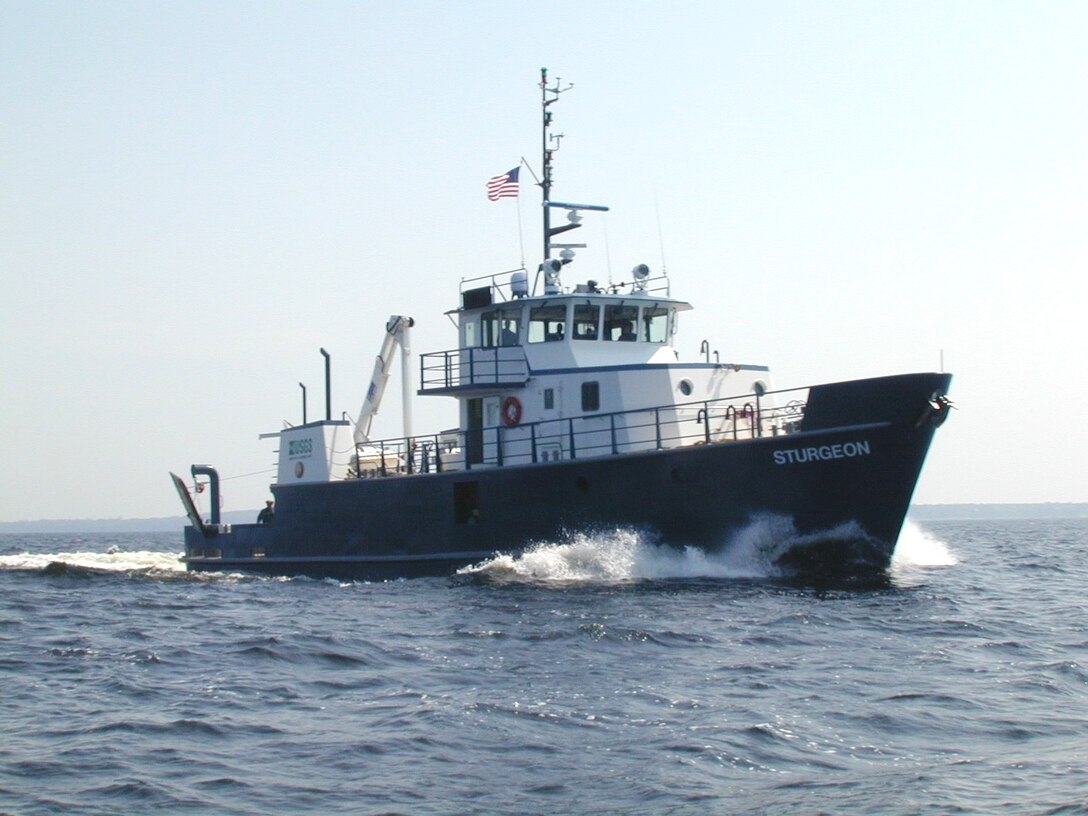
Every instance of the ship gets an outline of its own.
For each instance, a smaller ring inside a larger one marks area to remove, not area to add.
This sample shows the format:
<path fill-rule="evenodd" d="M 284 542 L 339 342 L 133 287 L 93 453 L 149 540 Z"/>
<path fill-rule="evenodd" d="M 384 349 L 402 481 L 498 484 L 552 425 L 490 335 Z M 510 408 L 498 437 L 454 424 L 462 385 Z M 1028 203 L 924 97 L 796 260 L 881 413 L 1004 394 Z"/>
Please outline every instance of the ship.
<path fill-rule="evenodd" d="M 259 523 L 227 524 L 221 521 L 220 475 L 210 464 L 191 465 L 192 484 L 170 474 L 191 523 L 183 530 L 187 569 L 371 580 L 451 575 L 499 555 L 519 556 L 534 547 L 622 529 L 636 531 L 662 546 L 716 553 L 733 546 L 739 533 L 764 519 L 775 520 L 774 567 L 787 574 L 833 576 L 880 574 L 888 568 L 933 436 L 949 415 L 951 375 L 942 371 L 901 374 L 777 390 L 766 365 L 723 363 L 705 340 L 696 359 L 682 360 L 677 343 L 678 320 L 693 304 L 673 296 L 670 277 L 640 262 L 622 282 L 592 270 L 572 284 L 577 245 L 566 236 L 607 207 L 553 199 L 551 178 L 556 149 L 552 106 L 567 89 L 541 69 L 542 126 L 542 260 L 538 266 L 460 279 L 457 303 L 448 314 L 457 327 L 456 347 L 411 357 L 412 317 L 390 316 L 357 419 L 332 417 L 327 351 L 325 419 L 302 422 L 265 435 L 278 443 L 273 513 Z M 372 424 L 398 356 L 402 385 L 403 436 L 372 439 Z M 425 434 L 413 433 L 411 405 L 415 398 L 440 397 L 458 402 L 458 427 Z M 197 510 L 195 493 L 208 490 L 208 514 Z"/>

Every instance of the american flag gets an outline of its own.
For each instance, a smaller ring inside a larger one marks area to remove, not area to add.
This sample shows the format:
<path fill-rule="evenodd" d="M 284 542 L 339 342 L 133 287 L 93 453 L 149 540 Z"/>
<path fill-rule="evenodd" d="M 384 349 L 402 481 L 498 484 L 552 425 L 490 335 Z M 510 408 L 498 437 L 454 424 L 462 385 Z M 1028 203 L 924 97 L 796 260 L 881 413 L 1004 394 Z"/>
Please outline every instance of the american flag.
<path fill-rule="evenodd" d="M 487 184 L 487 193 L 489 201 L 496 201 L 502 198 L 514 198 L 518 197 L 518 180 L 520 167 L 517 167 L 505 173 L 490 179 Z"/>

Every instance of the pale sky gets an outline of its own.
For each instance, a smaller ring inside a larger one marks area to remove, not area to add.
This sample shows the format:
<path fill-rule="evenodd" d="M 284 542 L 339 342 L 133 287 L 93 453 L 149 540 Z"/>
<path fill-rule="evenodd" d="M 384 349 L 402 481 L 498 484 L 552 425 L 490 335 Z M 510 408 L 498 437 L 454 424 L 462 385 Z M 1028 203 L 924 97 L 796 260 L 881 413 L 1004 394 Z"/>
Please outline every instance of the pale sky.
<path fill-rule="evenodd" d="M 456 306 L 459 279 L 539 263 L 539 190 L 524 183 L 520 201 L 487 202 L 483 184 L 525 157 L 539 173 L 539 68 L 575 85 L 553 109 L 564 139 L 556 160 L 555 198 L 611 206 L 578 236 L 590 243 L 565 280 L 622 278 L 636 262 L 667 267 L 674 296 L 693 302 L 677 343 L 683 357 L 694 360 L 705 337 L 726 361 L 770 365 L 777 388 L 941 367 L 952 372 L 956 412 L 938 434 L 914 499 L 922 503 L 1088 501 L 1088 433 L 1083 422 L 1088 194 L 1088 3 L 1082 2 L 159 2 L 0 2 L 0 368 L 3 378 L 0 519 L 145 517 L 181 514 L 166 473 L 209 462 L 223 474 L 224 510 L 259 508 L 273 477 L 275 443 L 257 437 L 301 419 L 300 380 L 308 385 L 310 419 L 324 415 L 322 345 L 333 355 L 333 414 L 357 414 L 389 314 L 414 316 L 413 352 L 452 349 L 456 334 L 443 312 Z M 452 398 L 418 398 L 414 428 L 421 434 L 456 425 Z M 399 386 L 394 382 L 373 430 L 380 437 L 400 434 Z"/>

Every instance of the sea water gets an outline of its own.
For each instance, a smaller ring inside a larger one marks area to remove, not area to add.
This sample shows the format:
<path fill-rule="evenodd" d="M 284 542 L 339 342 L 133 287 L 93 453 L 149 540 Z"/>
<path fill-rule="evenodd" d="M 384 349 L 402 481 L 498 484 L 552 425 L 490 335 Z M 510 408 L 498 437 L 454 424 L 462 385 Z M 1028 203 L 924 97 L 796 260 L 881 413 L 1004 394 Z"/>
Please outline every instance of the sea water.
<path fill-rule="evenodd" d="M 542 545 L 518 559 L 498 557 L 451 578 L 364 583 L 185 573 L 179 534 L 0 535 L 0 813 L 27 814 L 323 814 L 1088 813 L 1088 519 L 908 523 L 886 580 L 859 586 L 807 586 L 779 577 L 767 557 L 780 530 L 757 522 L 725 554 L 678 550 L 629 529 Z"/>

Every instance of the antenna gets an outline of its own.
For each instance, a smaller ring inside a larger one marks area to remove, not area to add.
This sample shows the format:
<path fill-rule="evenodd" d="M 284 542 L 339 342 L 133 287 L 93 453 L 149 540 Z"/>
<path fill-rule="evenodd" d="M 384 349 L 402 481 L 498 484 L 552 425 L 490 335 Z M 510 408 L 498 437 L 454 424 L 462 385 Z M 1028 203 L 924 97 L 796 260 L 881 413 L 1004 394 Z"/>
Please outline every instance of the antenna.
<path fill-rule="evenodd" d="M 610 253 L 610 245 L 607 227 L 607 218 L 602 219 L 606 266 L 608 277 L 608 281 L 611 289 L 613 280 Z"/>
<path fill-rule="evenodd" d="M 655 186 L 654 195 L 655 216 L 656 218 L 662 269 L 662 273 L 667 275 L 667 268 L 662 228 L 656 187 Z"/>

